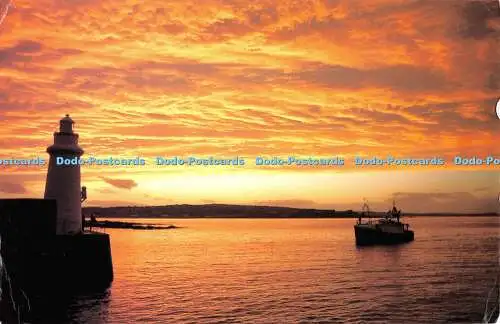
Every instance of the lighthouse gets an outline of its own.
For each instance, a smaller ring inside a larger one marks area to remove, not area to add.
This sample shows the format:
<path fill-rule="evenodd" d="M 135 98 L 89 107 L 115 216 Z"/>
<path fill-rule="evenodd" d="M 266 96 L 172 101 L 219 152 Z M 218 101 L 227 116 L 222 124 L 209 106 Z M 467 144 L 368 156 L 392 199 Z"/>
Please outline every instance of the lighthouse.
<path fill-rule="evenodd" d="M 54 132 L 54 143 L 46 149 L 50 156 L 44 198 L 57 200 L 57 216 L 56 233 L 59 235 L 67 235 L 78 234 L 82 232 L 82 222 L 81 199 L 82 198 L 80 165 L 77 163 L 80 157 L 84 152 L 78 144 L 78 134 L 73 132 L 74 122 L 68 114 L 60 120 L 60 127 L 59 132 Z"/>
<path fill-rule="evenodd" d="M 21 199 L 0 199 L 0 225 L 1 247 L 0 270 L 3 263 L 4 276 L 8 268 L 16 270 L 9 272 L 15 278 L 11 287 L 9 277 L 5 277 L 1 285 L 10 289 L 0 289 L 0 322 L 25 323 L 45 319 L 47 314 L 47 301 L 62 295 L 69 299 L 84 292 L 101 292 L 109 288 L 113 280 L 113 268 L 110 239 L 109 234 L 82 230 L 82 218 L 81 203 L 87 199 L 86 187 L 80 188 L 80 168 L 78 161 L 84 152 L 78 145 L 78 134 L 73 132 L 74 121 L 67 114 L 60 122 L 60 130 L 54 133 L 54 143 L 45 150 L 50 154 L 45 190 L 44 199 L 25 198 Z"/>

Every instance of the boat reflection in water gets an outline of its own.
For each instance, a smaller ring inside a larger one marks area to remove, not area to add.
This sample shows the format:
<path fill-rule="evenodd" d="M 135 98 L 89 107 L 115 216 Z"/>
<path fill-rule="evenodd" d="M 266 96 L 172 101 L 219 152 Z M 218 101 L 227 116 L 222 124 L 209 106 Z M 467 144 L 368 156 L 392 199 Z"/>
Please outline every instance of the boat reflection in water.
<path fill-rule="evenodd" d="M 406 243 L 414 240 L 414 232 L 409 229 L 409 224 L 407 224 L 400 222 L 401 210 L 397 209 L 394 203 L 392 210 L 388 211 L 386 215 L 379 219 L 374 219 L 370 211 L 368 204 L 365 202 L 361 213 L 358 218 L 357 222 L 354 226 L 356 245 L 364 246 L 369 245 L 386 245 Z M 363 218 L 367 218 L 369 220 L 363 220 Z"/>

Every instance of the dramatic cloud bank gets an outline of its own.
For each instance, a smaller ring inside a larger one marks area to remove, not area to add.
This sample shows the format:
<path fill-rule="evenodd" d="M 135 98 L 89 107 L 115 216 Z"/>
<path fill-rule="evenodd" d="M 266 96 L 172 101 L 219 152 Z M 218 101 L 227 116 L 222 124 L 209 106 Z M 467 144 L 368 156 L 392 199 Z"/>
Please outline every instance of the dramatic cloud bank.
<path fill-rule="evenodd" d="M 76 121 L 81 145 L 92 155 L 150 156 L 221 155 L 341 155 L 348 159 L 355 155 L 395 155 L 406 156 L 499 154 L 498 122 L 494 108 L 500 91 L 500 19 L 498 1 L 362 0 L 246 1 L 209 0 L 138 1 L 95 0 L 18 0 L 0 27 L 0 157 L 43 155 L 59 118 L 69 112 Z M 127 169 L 124 177 L 118 170 L 98 168 L 84 171 L 85 181 L 101 188 L 111 185 L 154 198 L 145 198 L 137 203 L 159 201 L 172 185 L 174 171 L 150 167 Z M 18 169 L 8 171 L 25 180 L 32 193 L 41 188 L 44 170 Z M 186 197 L 186 201 L 218 200 L 209 189 L 219 181 L 203 185 L 205 170 L 197 172 L 197 196 Z M 286 201 L 299 199 L 301 207 L 314 199 L 314 190 L 310 188 L 301 196 L 291 197 L 269 196 L 248 197 L 249 201 Z M 8 186 L 7 193 L 23 193 L 23 188 Z M 109 195 L 110 200 L 122 199 L 118 193 Z M 390 192 L 409 192 L 408 188 L 401 187 Z M 5 0 L 0 5 L 0 15 L 7 5 Z M 248 178 L 256 170 L 246 167 Z M 273 170 L 270 175 L 290 170 Z M 472 188 L 459 188 L 469 193 Z M 305 169 L 299 172 L 317 172 Z"/>

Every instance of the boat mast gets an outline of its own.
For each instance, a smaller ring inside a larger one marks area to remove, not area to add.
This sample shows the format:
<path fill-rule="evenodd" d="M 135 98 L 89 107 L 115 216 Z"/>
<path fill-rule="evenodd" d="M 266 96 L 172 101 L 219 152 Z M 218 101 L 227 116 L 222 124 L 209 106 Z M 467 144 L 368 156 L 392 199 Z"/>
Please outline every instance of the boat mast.
<path fill-rule="evenodd" d="M 391 213 L 390 213 L 392 218 L 396 218 L 396 221 L 399 222 L 400 222 L 401 210 L 398 210 L 395 203 L 395 199 L 393 199 L 393 205 Z"/>
<path fill-rule="evenodd" d="M 372 215 L 371 215 L 369 206 L 367 202 L 366 198 L 364 198 L 364 203 L 362 209 L 362 214 L 368 216 L 368 222 L 371 223 L 372 219 Z"/>

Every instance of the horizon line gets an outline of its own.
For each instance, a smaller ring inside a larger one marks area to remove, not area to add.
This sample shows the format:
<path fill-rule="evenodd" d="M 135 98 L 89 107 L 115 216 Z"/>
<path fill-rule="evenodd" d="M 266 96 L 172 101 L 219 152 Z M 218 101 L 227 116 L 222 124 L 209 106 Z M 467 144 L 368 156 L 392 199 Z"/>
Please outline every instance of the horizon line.
<path fill-rule="evenodd" d="M 109 208 L 148 208 L 159 207 L 182 206 L 195 206 L 199 207 L 206 206 L 223 206 L 256 207 L 270 208 L 291 209 L 300 210 L 323 211 L 329 211 L 337 213 L 343 213 L 354 212 L 358 213 L 363 211 L 362 210 L 348 209 L 338 210 L 334 208 L 329 209 L 306 207 L 293 207 L 287 206 L 265 205 L 241 204 L 210 203 L 202 204 L 189 204 L 184 203 L 180 204 L 151 205 L 127 205 L 105 206 L 88 206 L 82 207 L 82 209 L 89 208 L 100 208 L 104 209 Z M 402 212 L 402 214 L 413 215 L 482 215 L 487 214 L 500 215 L 499 211 L 467 212 L 439 212 L 428 211 L 424 212 Z M 372 213 L 386 213 L 386 211 L 371 210 Z"/>

